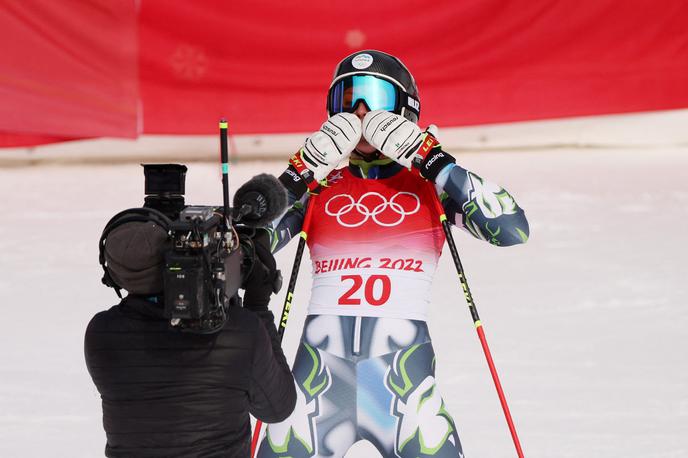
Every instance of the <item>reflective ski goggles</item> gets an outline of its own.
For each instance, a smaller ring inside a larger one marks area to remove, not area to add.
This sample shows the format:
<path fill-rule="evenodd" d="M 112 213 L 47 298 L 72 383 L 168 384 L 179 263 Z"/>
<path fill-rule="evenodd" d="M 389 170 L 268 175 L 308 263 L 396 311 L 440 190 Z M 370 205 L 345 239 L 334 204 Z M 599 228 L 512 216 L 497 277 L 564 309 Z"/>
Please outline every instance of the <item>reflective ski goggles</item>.
<path fill-rule="evenodd" d="M 400 87 L 390 81 L 371 75 L 353 75 L 342 78 L 331 87 L 328 95 L 327 108 L 330 115 L 343 112 L 354 112 L 359 102 L 363 102 L 370 111 L 383 110 L 401 114 L 404 107 L 411 109 L 418 115 L 418 110 L 411 108 L 409 102 L 419 106 L 418 102 L 405 94 Z"/>

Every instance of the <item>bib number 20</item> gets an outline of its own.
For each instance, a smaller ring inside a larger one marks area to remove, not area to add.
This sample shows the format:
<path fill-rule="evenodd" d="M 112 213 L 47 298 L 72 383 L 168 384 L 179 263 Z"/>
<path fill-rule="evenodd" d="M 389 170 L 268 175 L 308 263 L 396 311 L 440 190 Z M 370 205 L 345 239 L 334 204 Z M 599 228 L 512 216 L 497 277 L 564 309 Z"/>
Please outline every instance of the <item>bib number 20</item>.
<path fill-rule="evenodd" d="M 341 275 L 341 281 L 352 281 L 351 287 L 339 298 L 338 305 L 361 305 L 361 296 L 360 291 L 363 286 L 363 297 L 366 303 L 373 306 L 381 306 L 387 302 L 391 293 L 391 283 L 390 278 L 386 275 L 369 275 L 364 281 L 364 277 L 360 275 Z"/>

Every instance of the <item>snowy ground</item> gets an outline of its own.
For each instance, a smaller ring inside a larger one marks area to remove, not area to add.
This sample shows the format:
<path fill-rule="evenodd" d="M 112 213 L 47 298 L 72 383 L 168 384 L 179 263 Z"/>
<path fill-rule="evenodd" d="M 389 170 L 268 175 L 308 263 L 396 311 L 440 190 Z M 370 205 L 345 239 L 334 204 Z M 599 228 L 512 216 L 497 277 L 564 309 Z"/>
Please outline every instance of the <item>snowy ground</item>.
<path fill-rule="evenodd" d="M 459 163 L 508 188 L 525 210 L 531 225 L 531 240 L 525 246 L 497 249 L 456 230 L 457 243 L 527 458 L 688 457 L 688 305 L 686 227 L 688 220 L 688 149 L 654 149 L 471 153 L 458 156 Z M 99 397 L 85 369 L 82 350 L 83 332 L 91 315 L 117 302 L 115 293 L 100 284 L 101 271 L 97 261 L 97 241 L 106 220 L 118 210 L 142 204 L 143 173 L 136 163 L 104 166 L 49 166 L 0 169 L 0 190 L 4 196 L 0 229 L 0 304 L 5 325 L 0 333 L 0 457 L 101 457 L 105 441 L 101 423 Z M 438 356 L 438 384 L 459 427 L 466 457 L 515 457 L 515 452 L 448 253 L 444 252 L 437 277 L 430 326 Z M 219 176 L 216 165 L 191 163 L 187 181 L 187 203 L 216 204 L 221 202 Z M 308 297 L 310 265 L 304 262 L 285 341 L 286 354 L 293 356 Z M 280 172 L 282 162 L 245 162 L 232 168 L 232 190 L 259 171 Z M 347 457 L 375 457 L 374 448 L 361 442 L 351 450 Z M 296 243 L 277 256 L 287 275 Z M 273 302 L 275 309 L 281 307 L 282 295 Z"/>

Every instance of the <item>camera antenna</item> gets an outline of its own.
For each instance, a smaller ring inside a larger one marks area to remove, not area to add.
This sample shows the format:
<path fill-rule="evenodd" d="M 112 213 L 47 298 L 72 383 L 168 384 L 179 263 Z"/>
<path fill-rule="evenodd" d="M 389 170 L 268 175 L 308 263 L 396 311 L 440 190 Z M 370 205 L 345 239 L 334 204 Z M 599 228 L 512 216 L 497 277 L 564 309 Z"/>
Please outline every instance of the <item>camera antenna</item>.
<path fill-rule="evenodd" d="M 229 180 L 228 173 L 229 169 L 228 150 L 228 124 L 225 118 L 221 118 L 219 123 L 220 133 L 221 158 L 222 170 L 223 196 L 223 208 L 225 228 L 227 231 L 230 226 L 230 220 L 231 216 L 229 202 Z"/>

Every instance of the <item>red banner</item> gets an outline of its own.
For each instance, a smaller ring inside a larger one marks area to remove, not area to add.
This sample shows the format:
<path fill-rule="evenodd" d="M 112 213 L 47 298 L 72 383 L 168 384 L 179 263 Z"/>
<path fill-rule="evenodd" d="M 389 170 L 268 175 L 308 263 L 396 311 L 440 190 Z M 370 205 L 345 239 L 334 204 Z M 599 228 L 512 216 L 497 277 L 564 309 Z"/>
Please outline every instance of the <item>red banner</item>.
<path fill-rule="evenodd" d="M 120 137 L 137 137 L 138 101 L 136 12 L 134 0 L 105 1 L 91 0 L 66 0 L 58 1 L 23 0 L 3 2 L 0 8 L 0 29 L 3 35 L 2 51 L 0 55 L 0 128 L 2 144 L 27 144 L 81 137 L 115 136 Z"/>
<path fill-rule="evenodd" d="M 422 105 L 421 123 L 451 126 L 688 107 L 688 3 L 682 0 L 666 0 L 656 5 L 643 0 L 517 1 L 473 1 L 437 0 L 431 4 L 418 0 L 364 2 L 344 8 L 333 2 L 309 1 L 300 2 L 232 0 L 197 0 L 193 2 L 140 1 L 137 13 L 132 1 L 106 2 L 61 2 L 11 2 L 0 11 L 0 28 L 16 37 L 6 42 L 0 61 L 0 131 L 70 137 L 138 135 L 137 124 L 144 133 L 215 134 L 219 116 L 227 116 L 232 133 L 269 133 L 311 131 L 325 120 L 325 97 L 336 63 L 358 49 L 380 49 L 400 57 L 417 79 Z"/>

